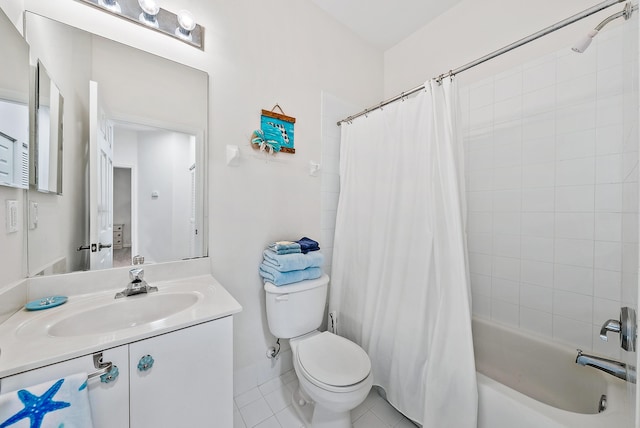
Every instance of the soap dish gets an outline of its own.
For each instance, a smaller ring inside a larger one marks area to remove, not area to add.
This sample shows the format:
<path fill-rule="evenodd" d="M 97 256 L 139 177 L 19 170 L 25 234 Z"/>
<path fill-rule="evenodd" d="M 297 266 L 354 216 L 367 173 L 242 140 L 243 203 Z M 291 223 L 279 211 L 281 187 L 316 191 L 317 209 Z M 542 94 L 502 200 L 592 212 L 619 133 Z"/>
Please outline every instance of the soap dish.
<path fill-rule="evenodd" d="M 34 300 L 29 302 L 25 305 L 25 309 L 31 311 L 48 309 L 54 307 L 64 304 L 68 299 L 66 296 L 50 296 L 39 299 Z"/>

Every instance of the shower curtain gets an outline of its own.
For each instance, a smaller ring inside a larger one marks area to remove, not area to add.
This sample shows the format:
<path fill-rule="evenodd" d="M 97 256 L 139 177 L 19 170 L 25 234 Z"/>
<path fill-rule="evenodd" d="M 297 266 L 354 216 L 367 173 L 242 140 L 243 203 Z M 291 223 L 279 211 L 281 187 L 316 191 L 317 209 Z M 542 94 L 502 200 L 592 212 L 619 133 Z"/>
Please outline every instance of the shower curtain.
<path fill-rule="evenodd" d="M 408 417 L 426 427 L 476 428 L 477 410 L 477 390 L 471 327 L 470 296 L 464 232 L 466 209 L 464 205 L 463 156 L 457 121 L 457 95 L 455 81 L 447 78 L 440 84 L 434 81 L 426 82 L 426 90 L 411 98 L 391 104 L 342 126 L 340 173 L 341 187 L 337 215 L 329 308 L 338 312 L 338 333 L 360 344 L 371 357 L 374 384 L 384 388 L 389 402 Z"/>

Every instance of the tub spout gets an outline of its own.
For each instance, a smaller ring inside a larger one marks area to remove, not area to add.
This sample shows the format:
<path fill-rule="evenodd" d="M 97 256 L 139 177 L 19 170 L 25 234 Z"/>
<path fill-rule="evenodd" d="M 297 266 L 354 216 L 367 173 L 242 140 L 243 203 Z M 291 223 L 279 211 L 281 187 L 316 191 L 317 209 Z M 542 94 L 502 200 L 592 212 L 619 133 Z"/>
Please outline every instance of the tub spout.
<path fill-rule="evenodd" d="M 608 359 L 586 354 L 583 354 L 582 350 L 578 349 L 578 353 L 576 359 L 576 363 L 583 366 L 590 366 L 605 372 L 619 378 L 632 383 L 636 383 L 636 370 L 634 366 L 628 365 L 614 360 Z"/>

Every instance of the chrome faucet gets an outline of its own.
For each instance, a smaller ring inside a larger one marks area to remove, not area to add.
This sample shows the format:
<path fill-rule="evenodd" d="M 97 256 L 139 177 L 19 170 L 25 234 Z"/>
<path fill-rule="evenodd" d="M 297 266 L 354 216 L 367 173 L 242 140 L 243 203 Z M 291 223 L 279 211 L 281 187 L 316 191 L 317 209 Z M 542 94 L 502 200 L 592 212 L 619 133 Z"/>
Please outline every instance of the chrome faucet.
<path fill-rule="evenodd" d="M 614 360 L 608 359 L 586 354 L 583 354 L 582 350 L 578 349 L 578 353 L 575 362 L 582 366 L 590 366 L 600 370 L 621 379 L 632 383 L 636 383 L 636 370 L 634 366 L 628 365 Z"/>
<path fill-rule="evenodd" d="M 158 291 L 158 288 L 154 286 L 149 286 L 147 282 L 143 279 L 144 277 L 144 270 L 141 268 L 134 268 L 129 271 L 129 274 L 131 281 L 127 286 L 127 288 L 121 292 L 118 292 L 115 296 L 116 299 L 144 293 L 154 292 Z"/>

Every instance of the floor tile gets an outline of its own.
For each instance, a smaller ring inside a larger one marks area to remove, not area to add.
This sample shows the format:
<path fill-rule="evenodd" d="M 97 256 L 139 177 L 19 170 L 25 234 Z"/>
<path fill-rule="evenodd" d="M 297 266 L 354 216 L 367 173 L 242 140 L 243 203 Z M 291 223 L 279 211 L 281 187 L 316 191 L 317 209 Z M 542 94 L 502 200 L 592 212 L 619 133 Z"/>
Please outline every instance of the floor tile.
<path fill-rule="evenodd" d="M 246 428 L 246 426 L 239 411 L 240 410 L 234 409 L 233 417 L 234 423 L 234 428 Z"/>
<path fill-rule="evenodd" d="M 275 416 L 273 416 L 268 419 L 262 422 L 255 426 L 255 428 L 281 428 L 280 424 Z"/>
<path fill-rule="evenodd" d="M 263 397 L 259 389 L 257 387 L 253 389 L 239 395 L 234 398 L 234 403 L 235 401 L 237 408 L 241 408 Z"/>
<path fill-rule="evenodd" d="M 390 427 L 381 420 L 372 412 L 368 412 L 353 423 L 353 428 L 388 428 Z"/>
<path fill-rule="evenodd" d="M 396 424 L 394 428 L 416 428 L 417 426 L 410 420 L 403 416 L 403 418 Z"/>
<path fill-rule="evenodd" d="M 299 418 L 297 414 L 292 406 L 288 406 L 288 407 L 281 411 L 276 414 L 278 420 L 283 428 L 304 428 L 304 424 Z"/>
<path fill-rule="evenodd" d="M 262 394 L 262 395 L 266 395 L 283 386 L 284 385 L 281 379 L 279 377 L 270 380 L 259 386 L 258 388 Z"/>
<path fill-rule="evenodd" d="M 286 386 L 282 386 L 274 391 L 264 396 L 264 397 L 272 411 L 276 413 L 282 410 L 291 404 L 292 400 L 292 392 Z"/>
<path fill-rule="evenodd" d="M 363 404 L 369 409 L 373 407 L 380 402 L 384 401 L 378 394 L 374 389 L 372 389 L 367 397 L 364 401 Z"/>
<path fill-rule="evenodd" d="M 299 383 L 297 379 L 294 380 L 286 384 L 285 387 L 291 391 L 291 393 L 295 392 L 298 388 L 299 387 Z"/>
<path fill-rule="evenodd" d="M 252 428 L 259 423 L 274 415 L 264 398 L 261 398 L 257 400 L 241 408 L 240 407 L 240 412 L 247 428 Z"/>
<path fill-rule="evenodd" d="M 287 384 L 294 381 L 297 381 L 297 377 L 294 370 L 290 370 L 280 376 L 281 381 L 286 385 Z"/>
<path fill-rule="evenodd" d="M 371 410 L 375 415 L 389 426 L 394 426 L 405 417 L 399 412 L 390 404 L 386 401 L 380 400 Z"/>
<path fill-rule="evenodd" d="M 353 423 L 355 421 L 369 411 L 369 409 L 364 402 L 358 406 L 351 411 L 351 419 Z"/>

